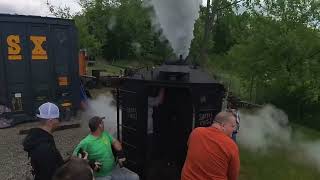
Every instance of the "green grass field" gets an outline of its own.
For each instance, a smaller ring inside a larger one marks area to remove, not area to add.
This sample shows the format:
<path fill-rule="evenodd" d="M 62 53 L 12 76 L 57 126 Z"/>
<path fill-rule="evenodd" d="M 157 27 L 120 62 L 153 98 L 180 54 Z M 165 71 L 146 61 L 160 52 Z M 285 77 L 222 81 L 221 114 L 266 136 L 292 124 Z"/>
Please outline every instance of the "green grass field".
<path fill-rule="evenodd" d="M 303 158 L 299 152 L 294 149 L 291 150 L 290 147 L 276 148 L 269 150 L 265 152 L 252 152 L 240 146 L 241 165 L 240 180 L 320 180 L 320 171 L 316 167 L 311 165 L 308 161 Z M 309 140 L 313 140 L 320 139 L 320 132 L 310 129 L 302 127 L 297 125 L 293 125 L 293 138 L 295 139 L 299 131 L 299 139 Z"/>
<path fill-rule="evenodd" d="M 291 154 L 286 152 L 286 150 L 278 150 L 271 152 L 263 154 L 256 153 L 252 153 L 242 148 L 240 149 L 241 156 L 241 165 L 240 180 L 271 180 L 269 179 L 276 180 L 318 180 L 320 177 L 319 171 L 315 168 L 311 166 L 306 165 L 306 162 L 297 162 L 290 158 Z"/>

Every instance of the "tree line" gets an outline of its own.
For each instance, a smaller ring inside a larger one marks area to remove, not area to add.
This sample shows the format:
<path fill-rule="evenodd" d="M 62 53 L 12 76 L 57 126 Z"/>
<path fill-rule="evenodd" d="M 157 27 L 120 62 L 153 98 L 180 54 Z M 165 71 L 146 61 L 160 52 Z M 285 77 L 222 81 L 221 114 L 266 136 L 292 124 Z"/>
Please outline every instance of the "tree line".
<path fill-rule="evenodd" d="M 194 33 L 195 37 L 190 48 L 190 57 L 216 76 L 224 80 L 225 84 L 236 94 L 243 99 L 260 104 L 271 103 L 286 111 L 291 121 L 312 127 L 320 129 L 318 108 L 320 108 L 320 43 L 319 33 L 320 15 L 320 0 L 242 0 L 238 1 L 216 0 L 208 0 L 207 7 L 200 7 L 200 18 L 195 22 Z M 82 7 L 82 12 L 70 16 L 70 8 L 57 8 L 49 5 L 53 14 L 63 18 L 71 18 L 75 20 L 79 33 L 80 48 L 86 48 L 92 54 L 103 57 L 107 61 L 126 59 L 153 61 L 156 65 L 172 55 L 172 50 L 167 41 L 161 35 L 161 31 L 155 31 L 149 15 L 153 8 L 145 7 L 142 0 L 80 0 L 79 2 Z"/>

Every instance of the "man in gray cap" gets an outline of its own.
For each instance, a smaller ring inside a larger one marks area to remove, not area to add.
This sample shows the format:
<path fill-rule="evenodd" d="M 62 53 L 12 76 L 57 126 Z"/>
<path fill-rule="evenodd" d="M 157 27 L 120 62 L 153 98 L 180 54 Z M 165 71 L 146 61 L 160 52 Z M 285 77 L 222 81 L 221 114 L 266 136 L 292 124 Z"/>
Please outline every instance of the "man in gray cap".
<path fill-rule="evenodd" d="M 53 103 L 48 102 L 43 104 L 39 108 L 39 113 L 36 115 L 39 119 L 40 123 L 38 128 L 31 129 L 29 133 L 24 140 L 23 143 L 24 150 L 28 153 L 28 157 L 30 157 L 31 165 L 33 169 L 32 173 L 34 176 L 34 180 L 50 180 L 58 167 L 60 167 L 64 162 L 60 153 L 57 149 L 55 143 L 54 139 L 52 135 L 53 131 L 59 126 L 59 108 Z"/>
<path fill-rule="evenodd" d="M 122 147 L 121 143 L 116 139 L 111 136 L 108 132 L 104 130 L 104 123 L 103 118 L 95 116 L 96 117 L 91 118 L 88 123 L 90 131 L 90 134 L 87 136 L 78 144 L 73 153 L 74 156 L 77 156 L 83 152 L 87 153 L 89 162 L 92 162 L 96 165 L 93 167 L 95 179 L 98 180 L 139 180 L 139 176 L 133 172 L 126 168 L 122 167 L 126 159 Z M 114 148 L 116 157 L 114 157 L 112 148 Z M 119 166 L 116 165 L 116 159 L 117 159 Z"/>

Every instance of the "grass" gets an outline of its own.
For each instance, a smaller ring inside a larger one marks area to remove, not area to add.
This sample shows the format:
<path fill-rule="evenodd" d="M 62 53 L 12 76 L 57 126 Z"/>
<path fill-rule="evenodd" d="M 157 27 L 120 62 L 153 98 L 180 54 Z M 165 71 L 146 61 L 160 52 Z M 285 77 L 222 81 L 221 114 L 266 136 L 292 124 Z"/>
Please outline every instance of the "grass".
<path fill-rule="evenodd" d="M 102 75 L 119 75 L 121 70 L 122 71 L 125 69 L 115 66 L 113 66 L 105 62 L 102 61 L 104 60 L 97 60 L 94 66 L 88 67 L 87 70 L 88 73 L 91 74 L 91 71 L 94 70 L 98 69 L 101 70 L 105 70 L 102 73 Z"/>
<path fill-rule="evenodd" d="M 305 127 L 302 126 L 297 124 L 293 124 L 292 126 L 293 130 L 293 136 L 295 139 L 306 140 L 312 141 L 315 140 L 319 140 L 320 138 L 320 131 L 318 131 L 314 129 L 312 129 Z"/>
<path fill-rule="evenodd" d="M 302 158 L 299 153 L 295 150 L 290 151 L 290 147 L 275 148 L 263 153 L 259 152 L 252 152 L 240 146 L 241 165 L 240 180 L 316 180 L 320 179 L 320 171 L 316 167 L 311 165 Z M 299 138 L 300 140 L 302 136 L 304 140 L 313 140 L 320 139 L 320 132 L 297 125 L 293 125 L 293 134 L 294 138 Z M 299 137 L 297 137 L 297 132 L 299 132 Z"/>
<path fill-rule="evenodd" d="M 286 150 L 277 150 L 263 154 L 259 153 L 253 153 L 240 147 L 241 159 L 241 167 L 240 180 L 318 180 L 320 176 L 319 172 L 315 167 L 305 165 L 304 163 L 300 163 L 293 160 L 290 154 L 288 154 Z"/>
<path fill-rule="evenodd" d="M 154 65 L 153 64 L 151 61 L 143 60 L 120 60 L 112 62 L 106 62 L 105 60 L 98 58 L 94 66 L 90 67 L 87 68 L 87 72 L 90 74 L 91 74 L 91 70 L 95 69 L 104 70 L 101 75 L 119 75 L 121 70 L 123 72 L 126 67 L 131 68 L 137 68 L 149 66 L 149 67 Z M 142 64 L 144 65 L 141 65 Z"/>

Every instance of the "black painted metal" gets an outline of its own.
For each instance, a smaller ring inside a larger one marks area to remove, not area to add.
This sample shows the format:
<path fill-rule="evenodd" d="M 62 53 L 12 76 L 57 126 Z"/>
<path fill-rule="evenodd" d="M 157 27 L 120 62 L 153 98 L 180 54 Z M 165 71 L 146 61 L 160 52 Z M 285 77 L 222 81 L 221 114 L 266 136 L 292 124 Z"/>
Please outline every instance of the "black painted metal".
<path fill-rule="evenodd" d="M 121 98 L 121 108 L 122 112 L 121 127 L 121 138 L 123 145 L 125 151 L 128 159 L 127 163 L 127 167 L 136 172 L 141 174 L 143 171 L 143 165 L 145 160 L 146 148 L 146 138 L 147 118 L 147 101 L 145 91 L 145 87 L 142 81 L 128 80 L 123 83 L 121 89 L 119 89 Z"/>
<path fill-rule="evenodd" d="M 38 106 L 42 103 L 47 101 L 51 101 L 59 105 L 67 102 L 71 104 L 71 109 L 76 111 L 79 107 L 80 101 L 79 85 L 78 66 L 78 52 L 77 31 L 75 27 L 74 21 L 61 19 L 31 16 L 9 15 L 0 14 L 0 102 L 14 111 L 20 112 L 29 116 L 33 116 Z M 9 36 L 17 36 L 19 40 L 11 40 L 11 43 L 17 44 L 21 49 L 18 54 L 22 57 L 16 61 L 9 58 L 10 54 L 9 49 L 16 51 L 16 45 L 9 44 Z M 32 37 L 40 38 L 45 38 L 42 43 L 36 44 Z M 36 50 L 40 48 L 44 50 L 44 54 Z M 38 55 L 42 57 L 35 57 Z"/>
<path fill-rule="evenodd" d="M 121 102 L 122 114 L 121 133 L 125 151 L 129 154 L 129 168 L 137 172 L 145 179 L 151 179 L 145 175 L 149 172 L 146 156 L 148 149 L 146 148 L 147 140 L 148 92 L 148 88 L 156 87 L 157 89 L 164 88 L 172 95 L 167 95 L 167 102 L 164 102 L 158 115 L 163 117 L 155 117 L 154 126 L 156 136 L 163 136 L 159 138 L 171 138 L 176 140 L 177 147 L 171 147 L 169 139 L 167 145 L 163 144 L 157 147 L 171 150 L 176 155 L 180 168 L 183 163 L 186 147 L 187 140 L 192 128 L 202 126 L 210 126 L 216 114 L 221 111 L 223 99 L 225 95 L 225 89 L 223 85 L 210 77 L 210 75 L 199 69 L 196 69 L 191 66 L 185 65 L 164 65 L 151 70 L 141 70 L 130 76 L 123 79 L 123 83 L 120 87 Z M 176 122 L 168 117 L 168 112 L 173 110 L 177 118 L 181 118 Z M 155 127 L 158 122 L 160 124 L 158 129 Z M 170 136 L 166 131 L 173 132 Z M 158 177 L 160 180 L 166 177 Z M 174 109 L 178 106 L 181 106 L 181 108 Z"/>

